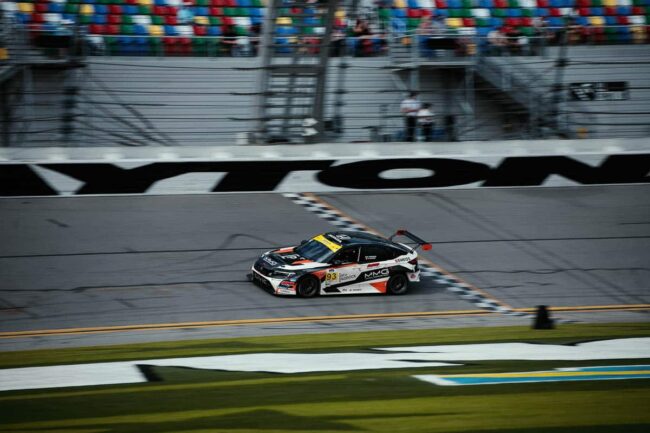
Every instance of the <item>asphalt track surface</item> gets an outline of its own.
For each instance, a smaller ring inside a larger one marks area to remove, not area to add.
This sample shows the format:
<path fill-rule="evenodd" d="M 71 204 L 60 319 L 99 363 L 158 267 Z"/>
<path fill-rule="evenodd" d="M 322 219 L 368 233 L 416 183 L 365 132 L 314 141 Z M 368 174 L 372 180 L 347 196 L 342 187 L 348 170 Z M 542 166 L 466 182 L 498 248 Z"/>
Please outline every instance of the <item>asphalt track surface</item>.
<path fill-rule="evenodd" d="M 428 280 L 414 286 L 407 296 L 344 296 L 307 299 L 273 297 L 250 283 L 244 278 L 256 256 L 265 250 L 294 243 L 334 227 L 280 194 L 217 194 L 205 195 L 44 198 L 0 199 L 0 348 L 6 350 L 44 347 L 202 337 L 333 331 L 352 329 L 397 329 L 417 327 L 523 323 L 522 319 L 501 317 L 479 318 L 476 306 Z M 650 187 L 644 185 L 579 187 L 486 189 L 318 194 L 318 198 L 386 236 L 397 228 L 405 228 L 433 243 L 433 250 L 422 255 L 514 309 L 532 308 L 540 304 L 564 307 L 571 312 L 585 306 L 606 306 L 613 309 L 580 316 L 588 321 L 609 320 L 647 321 L 650 298 Z M 134 325 L 132 332 L 95 333 L 91 328 L 107 330 Z M 214 326 L 185 326 L 188 322 L 228 325 L 218 332 Z M 75 329 L 65 335 L 47 335 L 46 330 Z M 330 321 L 309 319 L 323 316 L 357 320 Z M 153 325 L 153 329 L 136 332 L 140 325 Z M 34 331 L 21 339 L 11 333 Z M 425 318 L 416 317 L 418 312 L 434 313 Z"/>

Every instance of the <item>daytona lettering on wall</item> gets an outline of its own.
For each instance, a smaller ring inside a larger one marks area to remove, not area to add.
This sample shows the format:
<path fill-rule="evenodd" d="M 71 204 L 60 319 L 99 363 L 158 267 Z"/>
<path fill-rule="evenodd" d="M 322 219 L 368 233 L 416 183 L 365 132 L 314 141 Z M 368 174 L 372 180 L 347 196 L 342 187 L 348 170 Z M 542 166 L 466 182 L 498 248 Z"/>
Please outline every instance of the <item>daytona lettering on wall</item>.
<path fill-rule="evenodd" d="M 62 163 L 24 164 L 10 163 L 0 164 L 0 196 L 24 196 L 142 194 L 229 192 L 286 192 L 434 188 L 540 186 L 552 185 L 649 183 L 650 154 L 620 154 L 615 155 L 504 157 L 453 159 L 444 158 L 400 159 L 375 159 L 350 162 L 333 160 L 221 162 L 154 162 L 129 169 L 106 163 Z M 191 187 L 185 176 L 193 174 L 207 174 L 209 181 L 202 191 Z M 408 173 L 409 168 L 428 173 L 424 176 L 400 175 L 400 171 Z M 213 181 L 209 173 L 214 173 Z"/>

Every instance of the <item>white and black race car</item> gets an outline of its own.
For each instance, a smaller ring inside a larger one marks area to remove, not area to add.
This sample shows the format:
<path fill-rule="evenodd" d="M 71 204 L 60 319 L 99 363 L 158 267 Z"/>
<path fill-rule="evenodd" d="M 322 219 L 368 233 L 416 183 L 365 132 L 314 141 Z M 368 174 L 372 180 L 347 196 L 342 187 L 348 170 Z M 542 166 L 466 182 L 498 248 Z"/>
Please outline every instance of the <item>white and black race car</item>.
<path fill-rule="evenodd" d="M 405 244 L 392 241 L 395 236 L 405 236 L 426 250 L 432 248 L 429 244 L 405 230 L 398 230 L 389 240 L 369 233 L 352 231 L 339 231 L 320 234 L 307 241 L 302 241 L 299 246 L 281 248 L 263 253 L 252 266 L 252 273 L 248 277 L 256 284 L 275 295 L 295 295 L 303 297 L 312 297 L 316 295 L 380 293 L 398 295 L 406 293 L 409 283 L 419 281 L 418 255 L 415 249 Z"/>

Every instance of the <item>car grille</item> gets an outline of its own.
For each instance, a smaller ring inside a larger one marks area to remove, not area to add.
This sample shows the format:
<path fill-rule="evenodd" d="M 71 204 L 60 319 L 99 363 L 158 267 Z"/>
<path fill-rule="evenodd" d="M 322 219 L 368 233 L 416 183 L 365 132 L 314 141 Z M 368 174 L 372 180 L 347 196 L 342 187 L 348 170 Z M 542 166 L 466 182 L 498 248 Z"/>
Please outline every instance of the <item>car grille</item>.
<path fill-rule="evenodd" d="M 275 292 L 270 282 L 256 273 L 254 271 L 252 274 L 252 280 L 254 284 L 272 294 L 276 293 Z"/>

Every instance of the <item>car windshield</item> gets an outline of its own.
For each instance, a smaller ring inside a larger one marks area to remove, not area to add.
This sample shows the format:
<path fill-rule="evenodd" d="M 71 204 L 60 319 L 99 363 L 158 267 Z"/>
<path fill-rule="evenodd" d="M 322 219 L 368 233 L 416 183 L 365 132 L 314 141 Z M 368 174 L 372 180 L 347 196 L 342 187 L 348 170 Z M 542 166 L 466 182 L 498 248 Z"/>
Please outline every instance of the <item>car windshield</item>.
<path fill-rule="evenodd" d="M 334 252 L 322 243 L 313 239 L 297 247 L 294 252 L 307 259 L 318 262 L 324 263 L 328 263 L 334 253 Z"/>

